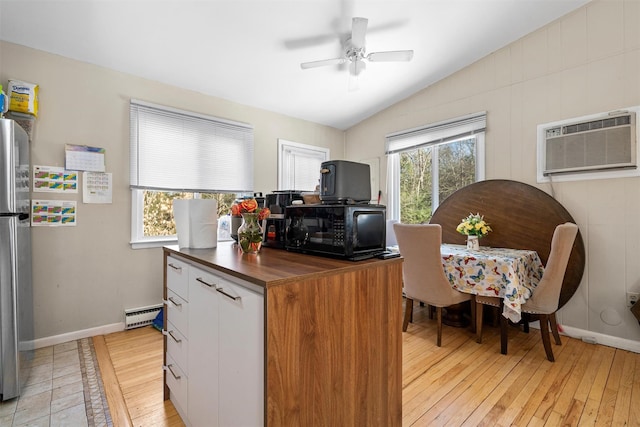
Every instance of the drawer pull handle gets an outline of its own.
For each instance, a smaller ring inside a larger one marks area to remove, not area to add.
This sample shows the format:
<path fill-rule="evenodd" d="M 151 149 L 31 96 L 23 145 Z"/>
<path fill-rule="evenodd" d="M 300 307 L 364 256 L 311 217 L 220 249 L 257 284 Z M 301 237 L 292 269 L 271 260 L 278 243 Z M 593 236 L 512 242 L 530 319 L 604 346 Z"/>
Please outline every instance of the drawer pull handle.
<path fill-rule="evenodd" d="M 215 284 L 211 284 L 207 282 L 200 277 L 199 277 L 195 280 L 211 288 L 212 287 L 216 288 Z"/>
<path fill-rule="evenodd" d="M 237 301 L 241 300 L 241 298 L 240 296 L 236 296 L 226 293 L 222 287 L 218 287 L 220 288 L 216 288 L 217 291 L 229 298 L 235 301 Z"/>
<path fill-rule="evenodd" d="M 170 331 L 168 331 L 168 333 L 171 337 L 177 343 L 181 343 L 182 341 L 182 340 L 176 337 L 173 332 L 175 332 L 172 330 Z"/>
<path fill-rule="evenodd" d="M 173 269 L 177 271 L 181 271 L 182 269 L 182 267 L 174 265 L 175 264 L 169 263 L 168 265 Z"/>
<path fill-rule="evenodd" d="M 171 364 L 166 366 L 176 380 L 178 380 L 182 377 L 180 375 L 176 375 L 172 368 L 173 365 Z"/>
<path fill-rule="evenodd" d="M 182 304 L 177 302 L 172 298 L 174 297 L 170 297 L 168 298 L 170 302 L 174 304 L 175 306 L 180 307 L 182 306 Z"/>

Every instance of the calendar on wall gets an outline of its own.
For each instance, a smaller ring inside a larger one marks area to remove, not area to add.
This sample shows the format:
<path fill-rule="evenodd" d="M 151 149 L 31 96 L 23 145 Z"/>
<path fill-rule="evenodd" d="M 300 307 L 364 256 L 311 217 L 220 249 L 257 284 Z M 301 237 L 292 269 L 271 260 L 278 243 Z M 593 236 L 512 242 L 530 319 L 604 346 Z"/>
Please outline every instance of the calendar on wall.
<path fill-rule="evenodd" d="M 108 204 L 112 203 L 112 173 L 84 172 L 83 177 L 83 203 L 95 203 Z"/>
<path fill-rule="evenodd" d="M 65 144 L 65 168 L 71 170 L 97 172 L 105 172 L 106 168 L 105 155 L 105 148 L 93 147 L 83 145 Z"/>

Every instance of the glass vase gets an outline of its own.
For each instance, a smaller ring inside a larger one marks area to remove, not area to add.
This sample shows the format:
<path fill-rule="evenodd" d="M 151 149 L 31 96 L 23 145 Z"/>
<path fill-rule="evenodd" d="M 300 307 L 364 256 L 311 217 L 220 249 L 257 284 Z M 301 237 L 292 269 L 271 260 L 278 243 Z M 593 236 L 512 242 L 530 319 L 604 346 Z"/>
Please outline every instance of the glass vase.
<path fill-rule="evenodd" d="M 263 237 L 263 231 L 258 218 L 259 214 L 257 213 L 242 213 L 242 223 L 239 227 L 237 232 L 238 238 L 238 243 L 243 253 L 251 254 L 255 254 L 259 252 L 261 248 Z"/>
<path fill-rule="evenodd" d="M 240 226 L 242 223 L 242 217 L 240 216 L 231 216 L 231 225 L 230 234 L 231 238 L 237 242 L 238 240 L 238 230 Z"/>

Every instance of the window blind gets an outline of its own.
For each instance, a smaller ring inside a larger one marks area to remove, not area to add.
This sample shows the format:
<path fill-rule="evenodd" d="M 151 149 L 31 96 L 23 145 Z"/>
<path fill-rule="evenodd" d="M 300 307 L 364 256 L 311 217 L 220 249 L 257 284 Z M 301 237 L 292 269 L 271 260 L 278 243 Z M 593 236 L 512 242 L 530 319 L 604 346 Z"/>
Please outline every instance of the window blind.
<path fill-rule="evenodd" d="M 486 112 L 480 112 L 420 127 L 402 131 L 387 135 L 385 143 L 385 154 L 392 154 L 429 145 L 433 145 L 452 141 L 486 131 Z"/>
<path fill-rule="evenodd" d="M 243 123 L 235 122 L 131 99 L 130 107 L 130 188 L 142 189 L 195 192 L 253 192 L 253 126 Z"/>
<path fill-rule="evenodd" d="M 278 139 L 278 190 L 289 190 L 312 191 L 319 185 L 321 164 L 329 158 L 329 149 L 305 144 L 296 143 L 289 141 Z"/>

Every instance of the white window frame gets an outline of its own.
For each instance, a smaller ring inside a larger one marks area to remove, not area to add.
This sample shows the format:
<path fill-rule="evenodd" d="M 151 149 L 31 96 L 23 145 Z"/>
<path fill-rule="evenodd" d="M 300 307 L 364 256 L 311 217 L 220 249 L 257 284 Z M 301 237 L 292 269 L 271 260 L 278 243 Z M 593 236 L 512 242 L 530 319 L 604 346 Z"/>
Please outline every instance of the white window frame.
<path fill-rule="evenodd" d="M 193 198 L 200 198 L 200 192 L 235 192 L 239 193 L 248 192 L 249 188 L 227 188 L 236 183 L 224 182 L 220 185 L 224 188 L 193 188 L 189 187 L 169 188 L 165 185 L 156 186 L 153 181 L 150 185 L 147 181 L 140 183 L 138 170 L 139 155 L 137 150 L 140 145 L 137 132 L 138 123 L 132 114 L 130 126 L 130 176 L 131 198 L 131 236 L 130 245 L 134 249 L 157 247 L 169 244 L 178 244 L 177 235 L 165 236 L 144 236 L 144 190 L 193 193 Z M 253 126 L 246 123 L 237 122 L 169 107 L 132 99 L 130 109 L 139 106 L 185 117 L 186 121 L 200 119 L 216 123 L 220 128 L 234 130 L 247 128 L 250 132 L 248 139 L 251 145 L 245 151 L 252 161 L 247 163 L 253 163 Z M 245 185 L 253 187 L 253 168 L 249 168 Z M 207 183 L 205 187 L 219 185 L 215 183 Z M 247 139 L 243 139 L 244 143 L 247 144 Z M 225 166 L 229 162 L 223 162 Z"/>
<path fill-rule="evenodd" d="M 316 184 L 311 188 L 295 188 L 296 178 L 292 170 L 292 166 L 296 156 L 317 157 L 320 163 L 329 160 L 331 151 L 327 148 L 305 144 L 290 141 L 278 138 L 278 190 L 313 190 Z M 320 169 L 318 166 L 318 180 L 320 177 Z"/>
<path fill-rule="evenodd" d="M 132 216 L 131 217 L 131 239 L 130 244 L 133 249 L 140 249 L 156 247 L 167 245 L 178 244 L 177 235 L 165 236 L 145 236 L 144 233 L 143 217 L 144 213 L 144 189 L 131 189 Z"/>

